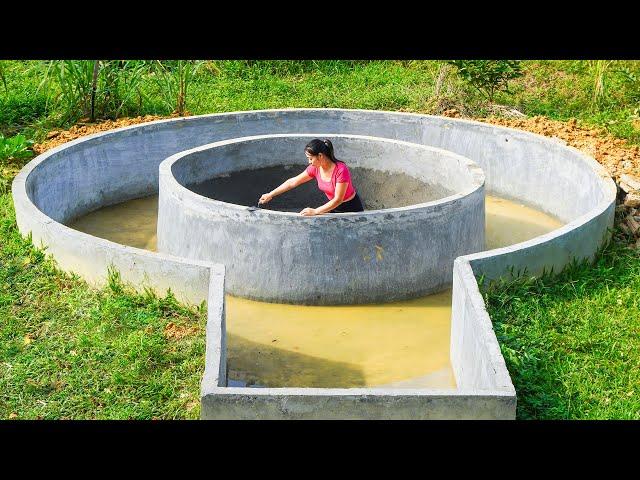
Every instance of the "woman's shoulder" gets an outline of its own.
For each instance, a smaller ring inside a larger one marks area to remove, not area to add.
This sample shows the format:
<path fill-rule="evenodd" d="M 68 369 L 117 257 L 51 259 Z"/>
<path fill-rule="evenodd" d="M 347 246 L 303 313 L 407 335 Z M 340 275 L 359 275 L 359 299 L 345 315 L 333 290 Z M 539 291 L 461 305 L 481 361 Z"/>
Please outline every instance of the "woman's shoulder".
<path fill-rule="evenodd" d="M 305 170 L 309 176 L 315 177 L 317 173 L 317 168 L 312 165 L 308 165 Z"/>
<path fill-rule="evenodd" d="M 339 161 L 337 162 L 336 163 L 336 170 L 339 171 L 349 171 L 349 169 L 345 162 Z"/>
<path fill-rule="evenodd" d="M 350 176 L 350 171 L 347 165 L 343 162 L 336 162 L 336 164 L 335 168 L 336 174 L 349 174 Z"/>

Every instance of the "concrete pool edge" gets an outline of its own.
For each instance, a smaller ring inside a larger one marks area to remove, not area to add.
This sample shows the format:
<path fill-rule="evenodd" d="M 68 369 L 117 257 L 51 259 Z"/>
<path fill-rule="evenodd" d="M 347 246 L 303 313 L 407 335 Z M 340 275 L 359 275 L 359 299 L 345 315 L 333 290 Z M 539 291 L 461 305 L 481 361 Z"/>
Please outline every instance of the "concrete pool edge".
<path fill-rule="evenodd" d="M 516 396 L 507 392 L 472 390 L 427 390 L 359 388 L 361 389 L 272 388 L 210 387 L 206 385 L 202 388 L 201 409 L 201 418 L 210 420 L 221 419 L 249 420 L 254 419 L 285 420 L 306 419 L 367 420 L 376 419 L 417 420 L 472 419 L 509 420 L 515 418 Z"/>
<path fill-rule="evenodd" d="M 476 282 L 475 275 L 502 276 L 511 263 L 520 268 L 527 267 L 533 275 L 545 267 L 545 254 L 553 255 L 556 271 L 573 258 L 592 258 L 612 227 L 616 191 L 614 183 L 594 159 L 557 141 L 531 133 L 467 120 L 437 119 L 425 118 L 446 130 L 455 124 L 470 125 L 472 135 L 476 130 L 499 137 L 488 142 L 525 140 L 522 146 L 538 144 L 549 148 L 548 158 L 555 167 L 562 169 L 564 158 L 555 158 L 553 154 L 571 153 L 567 168 L 571 178 L 571 163 L 583 170 L 589 184 L 585 185 L 584 178 L 574 180 L 583 188 L 589 188 L 592 194 L 583 209 L 562 218 L 570 220 L 566 225 L 548 234 L 508 247 L 458 258 L 453 268 L 459 279 L 454 291 L 454 307 L 458 313 L 452 314 L 451 361 L 458 384 L 457 392 L 444 393 L 452 399 L 458 397 L 461 392 L 479 392 L 471 397 L 477 399 L 491 391 L 496 398 L 506 402 L 500 418 L 514 418 L 516 396 Z M 112 265 L 121 270 L 123 279 L 139 287 L 147 285 L 162 291 L 169 287 L 184 300 L 195 304 L 203 300 L 214 301 L 210 296 L 216 290 L 220 299 L 221 286 L 212 287 L 210 264 L 182 259 L 125 246 L 73 230 L 41 211 L 27 194 L 27 179 L 37 166 L 51 159 L 69 178 L 73 178 L 73 169 L 91 154 L 91 147 L 123 135 L 133 138 L 173 125 L 180 129 L 190 122 L 204 122 L 208 117 L 217 119 L 240 114 L 236 112 L 206 116 L 163 120 L 127 127 L 82 138 L 55 148 L 37 157 L 24 167 L 14 180 L 12 187 L 18 227 L 23 236 L 31 232 L 34 244 L 45 244 L 62 269 L 77 272 L 93 283 L 104 283 L 107 266 Z M 206 374 L 203 378 L 203 413 L 212 393 L 227 399 L 225 387 L 208 388 L 213 383 L 225 383 L 223 351 L 224 333 L 224 301 L 221 306 L 207 316 L 213 330 L 221 333 L 211 341 L 220 344 L 207 352 L 217 367 L 207 360 Z M 272 121 L 279 114 L 325 113 L 331 115 L 389 117 L 392 123 L 406 117 L 419 121 L 424 115 L 372 111 L 300 109 L 246 113 L 256 118 L 263 114 Z M 467 359 L 459 354 L 465 342 L 474 337 L 483 339 L 475 348 L 484 365 L 482 372 L 461 366 Z M 246 394 L 264 399 L 266 405 L 284 397 L 274 389 L 256 389 Z M 127 193 L 132 198 L 153 192 L 152 180 Z M 99 197 L 107 204 L 128 199 L 118 190 Z M 474 388 L 469 386 L 487 381 L 505 388 Z M 503 185 L 504 179 L 497 178 L 498 193 L 508 196 L 509 190 Z M 351 397 L 355 390 L 326 389 L 327 393 L 342 393 Z M 475 328 L 480 336 L 463 336 L 464 328 Z M 518 198 L 540 204 L 540 198 L 520 194 Z M 431 395 L 443 395 L 442 391 L 423 390 L 422 400 Z M 78 158 L 68 162 L 64 155 L 74 149 Z M 317 401 L 323 400 L 327 419 L 332 409 L 321 397 L 316 396 Z M 45 188 L 52 175 L 38 175 Z M 558 211 L 569 212 L 572 202 L 565 202 Z M 395 412 L 377 410 L 370 419 Z M 389 129 L 389 135 L 400 135 L 393 129 L 401 127 L 394 124 Z M 414 409 L 403 418 L 419 418 Z M 87 209 L 98 204 L 92 200 L 81 206 Z M 268 392 L 277 393 L 276 400 L 268 400 Z M 57 217 L 64 219 L 66 215 L 64 205 Z M 548 175 L 538 183 L 543 184 L 549 179 L 548 172 L 540 172 Z M 412 132 L 418 125 L 408 125 L 407 132 Z M 403 390 L 399 396 L 406 395 L 413 391 Z M 311 395 L 312 390 L 300 388 Z M 469 327 L 459 327 L 468 321 Z M 421 136 L 419 128 L 414 135 Z"/>
<path fill-rule="evenodd" d="M 484 367 L 485 375 L 480 375 L 474 385 L 449 389 L 435 388 L 406 388 L 374 387 L 350 388 L 273 388 L 227 387 L 224 275 L 212 277 L 208 306 L 205 371 L 202 378 L 200 391 L 201 401 L 201 419 L 215 420 L 286 419 L 412 419 L 416 420 L 439 419 L 515 419 L 516 393 L 501 355 L 486 311 L 478 324 L 468 325 L 467 332 L 472 329 L 481 333 L 475 338 L 483 345 L 489 345 L 488 349 L 475 352 L 474 362 Z M 466 380 L 466 370 L 461 369 L 460 378 Z M 454 369 L 460 365 L 456 362 Z"/>
<path fill-rule="evenodd" d="M 299 133 L 243 137 L 217 142 L 174 154 L 160 164 L 158 225 L 157 232 L 158 250 L 177 256 L 235 265 L 227 272 L 226 287 L 231 295 L 260 301 L 309 305 L 327 305 L 377 303 L 403 300 L 438 292 L 451 286 L 453 260 L 461 254 L 481 251 L 484 246 L 484 173 L 469 158 L 429 146 L 378 137 L 313 133 Z M 454 189 L 450 195 L 434 200 L 378 210 L 303 218 L 296 213 L 263 210 L 205 197 L 188 189 L 185 184 L 196 181 L 191 176 L 201 176 L 203 171 L 226 174 L 233 169 L 249 169 L 270 162 L 277 164 L 300 155 L 300 145 L 316 137 L 330 138 L 342 154 L 347 155 L 350 166 L 402 172 L 407 165 L 412 167 L 410 173 L 423 181 L 430 179 Z M 335 262 L 335 258 L 348 258 L 349 262 Z M 427 251 L 421 247 L 426 244 L 432 245 Z"/>

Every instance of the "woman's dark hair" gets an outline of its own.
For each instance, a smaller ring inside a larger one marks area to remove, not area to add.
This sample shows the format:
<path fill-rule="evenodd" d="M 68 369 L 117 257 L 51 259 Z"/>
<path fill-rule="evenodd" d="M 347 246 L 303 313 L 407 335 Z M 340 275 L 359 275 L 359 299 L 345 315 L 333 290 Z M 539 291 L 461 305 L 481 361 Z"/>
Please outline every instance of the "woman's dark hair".
<path fill-rule="evenodd" d="M 341 160 L 338 160 L 334 154 L 333 146 L 330 140 L 326 139 L 314 139 L 308 143 L 305 148 L 305 151 L 312 155 L 317 155 L 321 153 L 325 155 L 334 163 L 339 162 L 345 163 Z"/>

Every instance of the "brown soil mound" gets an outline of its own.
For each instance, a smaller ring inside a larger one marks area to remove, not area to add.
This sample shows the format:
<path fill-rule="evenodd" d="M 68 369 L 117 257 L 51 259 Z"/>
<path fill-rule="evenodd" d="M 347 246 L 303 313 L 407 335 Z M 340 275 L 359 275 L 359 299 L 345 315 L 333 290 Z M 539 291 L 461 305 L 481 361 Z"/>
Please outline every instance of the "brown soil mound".
<path fill-rule="evenodd" d="M 68 130 L 53 130 L 48 133 L 47 138 L 44 142 L 34 145 L 33 149 L 36 154 L 40 154 L 50 149 L 83 136 L 94 134 L 100 132 L 137 124 L 159 120 L 165 118 L 175 118 L 176 115 L 166 117 L 155 115 L 145 115 L 136 117 L 126 118 L 122 118 L 115 120 L 106 120 L 93 123 L 79 123 L 73 126 Z"/>
<path fill-rule="evenodd" d="M 165 327 L 163 333 L 166 339 L 171 340 L 180 340 L 185 337 L 197 335 L 201 331 L 197 326 L 181 325 L 177 325 L 173 322 L 169 322 Z"/>
<path fill-rule="evenodd" d="M 616 138 L 609 134 L 603 129 L 578 126 L 575 119 L 565 122 L 551 120 L 541 116 L 531 117 L 532 118 L 516 119 L 491 117 L 479 119 L 480 121 L 524 130 L 550 137 L 555 137 L 565 141 L 568 145 L 576 148 L 586 153 L 594 158 L 607 169 L 616 182 L 623 173 L 640 176 L 640 147 L 636 145 L 630 145 L 625 140 Z"/>

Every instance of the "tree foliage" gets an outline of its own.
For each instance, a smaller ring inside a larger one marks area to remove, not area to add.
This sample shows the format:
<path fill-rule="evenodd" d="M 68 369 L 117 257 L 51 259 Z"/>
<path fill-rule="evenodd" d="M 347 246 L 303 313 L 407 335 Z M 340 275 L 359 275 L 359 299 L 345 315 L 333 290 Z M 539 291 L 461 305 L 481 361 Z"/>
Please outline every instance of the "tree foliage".
<path fill-rule="evenodd" d="M 457 67 L 458 75 L 464 80 L 488 98 L 489 102 L 493 102 L 493 98 L 496 92 L 501 91 L 508 91 L 508 81 L 514 79 L 523 75 L 521 68 L 520 62 L 515 60 L 455 60 L 447 62 Z"/>

